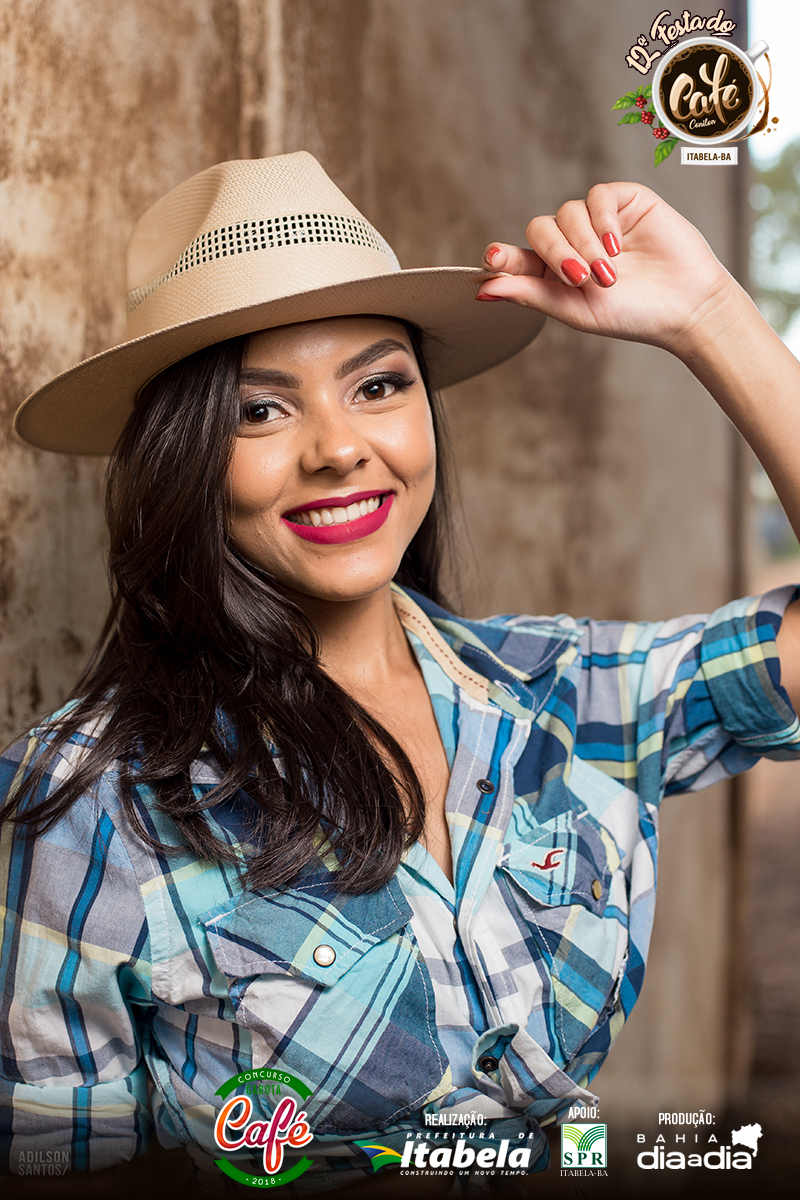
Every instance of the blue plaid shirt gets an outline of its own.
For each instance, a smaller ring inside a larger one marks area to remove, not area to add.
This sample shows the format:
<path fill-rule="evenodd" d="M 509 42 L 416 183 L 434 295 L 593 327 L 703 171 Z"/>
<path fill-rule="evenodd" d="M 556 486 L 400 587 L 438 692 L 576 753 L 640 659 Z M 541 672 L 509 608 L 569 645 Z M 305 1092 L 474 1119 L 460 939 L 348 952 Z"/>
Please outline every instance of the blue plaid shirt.
<path fill-rule="evenodd" d="M 28 843 L 4 827 L 0 865 L 3 908 L 0 1129 L 4 1170 L 18 1171 L 21 1151 L 68 1151 L 73 1169 L 101 1169 L 143 1152 L 155 1123 L 161 1142 L 220 1157 L 213 1140 L 217 1088 L 235 1073 L 264 1065 L 290 1072 L 312 1089 L 306 1108 L 315 1139 L 304 1151 L 316 1167 L 298 1181 L 308 1189 L 343 1183 L 371 1167 L 353 1140 L 373 1137 L 401 1151 L 409 1132 L 426 1134 L 425 1114 L 481 1114 L 487 1143 L 524 1134 L 534 1162 L 544 1160 L 542 1125 L 594 1096 L 588 1086 L 631 1010 L 641 988 L 654 908 L 657 812 L 663 794 L 695 790 L 746 769 L 761 755 L 791 756 L 800 744 L 800 725 L 781 687 L 774 637 L 792 588 L 729 604 L 712 615 L 657 623 L 597 622 L 512 616 L 466 622 L 398 589 L 394 599 L 428 686 L 452 773 L 445 806 L 453 853 L 453 885 L 419 843 L 411 848 L 388 886 L 368 896 L 337 896 L 328 858 L 289 892 L 242 893 L 236 871 L 180 853 L 167 859 L 144 847 L 123 818 L 113 769 L 51 831 Z M 0 791 L 8 793 L 41 744 L 35 733 L 7 751 L 0 761 Z M 142 821 L 161 840 L 180 847 L 180 838 L 145 786 L 135 792 Z M 62 750 L 47 786 L 61 782 L 92 737 L 89 729 Z M 209 825 L 234 841 L 235 813 L 230 806 L 207 810 Z M 193 774 L 200 795 L 218 778 L 213 760 L 200 759 Z M 259 1097 L 254 1115 L 269 1115 L 269 1097 Z"/>

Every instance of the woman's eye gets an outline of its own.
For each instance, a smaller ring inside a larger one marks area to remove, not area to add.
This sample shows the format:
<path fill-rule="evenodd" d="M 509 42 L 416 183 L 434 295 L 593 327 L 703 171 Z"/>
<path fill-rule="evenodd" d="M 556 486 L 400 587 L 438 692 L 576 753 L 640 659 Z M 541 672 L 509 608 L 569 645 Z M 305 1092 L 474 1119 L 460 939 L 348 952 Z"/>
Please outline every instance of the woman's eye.
<path fill-rule="evenodd" d="M 242 402 L 240 406 L 240 422 L 244 424 L 255 425 L 271 423 L 283 414 L 284 410 L 273 400 L 258 398 Z"/>
<path fill-rule="evenodd" d="M 391 395 L 395 389 L 394 385 L 390 381 L 383 379 L 369 381 L 362 385 L 360 390 L 364 398 L 371 400 L 379 400 L 384 399 Z"/>
<path fill-rule="evenodd" d="M 359 392 L 366 400 L 382 400 L 388 398 L 397 392 L 405 390 L 413 381 L 400 376 L 385 376 L 368 380 L 360 386 Z"/>

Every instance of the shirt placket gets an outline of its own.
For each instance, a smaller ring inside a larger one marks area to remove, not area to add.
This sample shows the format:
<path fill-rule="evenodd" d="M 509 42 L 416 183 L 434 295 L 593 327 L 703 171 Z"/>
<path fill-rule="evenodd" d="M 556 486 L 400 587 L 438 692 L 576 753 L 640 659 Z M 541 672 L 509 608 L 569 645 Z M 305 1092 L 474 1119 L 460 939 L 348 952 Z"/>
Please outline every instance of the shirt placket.
<path fill-rule="evenodd" d="M 486 893 L 491 885 L 515 801 L 514 769 L 530 735 L 531 719 L 512 716 L 493 703 L 482 704 L 463 694 L 459 694 L 459 742 L 446 804 L 453 854 L 458 931 L 483 1001 L 489 1027 L 477 1038 L 473 1052 L 473 1072 L 480 1088 L 495 1101 L 539 1115 L 550 1111 L 554 1100 L 571 1099 L 589 1104 L 595 1098 L 560 1070 L 521 1025 L 506 1023 L 491 979 L 503 978 L 505 963 L 501 945 L 481 909 Z"/>
<path fill-rule="evenodd" d="M 446 817 L 449 827 L 453 861 L 457 927 L 466 956 L 481 992 L 487 1017 L 494 1024 L 502 1020 L 491 979 L 496 970 L 495 958 L 500 951 L 481 913 L 481 904 L 492 881 L 514 803 L 514 769 L 526 743 L 531 721 L 513 717 L 492 704 L 483 704 L 459 692 L 459 740 L 446 801 Z"/>

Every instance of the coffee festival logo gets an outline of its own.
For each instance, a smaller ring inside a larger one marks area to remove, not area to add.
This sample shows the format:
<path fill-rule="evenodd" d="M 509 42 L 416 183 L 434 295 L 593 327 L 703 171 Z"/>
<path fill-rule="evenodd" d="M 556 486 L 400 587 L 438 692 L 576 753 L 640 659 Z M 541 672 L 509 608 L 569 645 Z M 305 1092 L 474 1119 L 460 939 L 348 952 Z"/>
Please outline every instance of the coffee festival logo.
<path fill-rule="evenodd" d="M 704 17 L 685 10 L 674 18 L 667 9 L 657 13 L 647 34 L 641 34 L 624 59 L 628 67 L 645 77 L 655 65 L 652 84 L 642 85 L 618 98 L 613 109 L 632 108 L 617 124 L 645 124 L 660 143 L 655 147 L 654 160 L 656 167 L 668 157 L 679 141 L 687 144 L 680 155 L 684 163 L 736 164 L 738 149 L 724 144 L 742 139 L 766 128 L 769 118 L 769 79 L 765 84 L 753 62 L 769 48 L 761 41 L 745 53 L 726 39 L 736 28 L 736 23 L 727 18 L 722 7 L 713 16 Z M 748 129 L 759 109 L 763 109 L 756 125 Z"/>
<path fill-rule="evenodd" d="M 239 1183 L 254 1187 L 273 1187 L 293 1182 L 314 1164 L 306 1155 L 289 1168 L 283 1169 L 285 1147 L 296 1149 L 307 1145 L 313 1138 L 307 1119 L 294 1097 L 282 1095 L 282 1087 L 288 1087 L 304 1101 L 311 1095 L 311 1090 L 293 1075 L 269 1068 L 258 1068 L 230 1077 L 215 1093 L 224 1101 L 215 1121 L 214 1136 L 216 1145 L 225 1152 L 246 1151 L 248 1155 L 261 1154 L 264 1175 L 243 1171 L 225 1159 L 215 1159 L 215 1164 L 225 1175 Z M 267 1119 L 252 1119 L 255 1105 L 252 1097 L 270 1096 L 276 1099 L 275 1107 Z M 231 1094 L 244 1087 L 244 1094 Z"/>

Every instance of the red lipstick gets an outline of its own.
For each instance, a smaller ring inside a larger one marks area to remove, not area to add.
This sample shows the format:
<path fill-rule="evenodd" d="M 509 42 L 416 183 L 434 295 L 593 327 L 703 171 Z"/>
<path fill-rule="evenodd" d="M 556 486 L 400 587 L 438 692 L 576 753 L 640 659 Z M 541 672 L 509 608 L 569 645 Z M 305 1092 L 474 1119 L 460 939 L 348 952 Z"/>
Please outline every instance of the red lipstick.
<path fill-rule="evenodd" d="M 341 544 L 361 539 L 373 533 L 383 525 L 387 518 L 394 498 L 394 494 L 371 491 L 358 493 L 343 497 L 309 503 L 292 510 L 291 515 L 316 509 L 346 507 L 352 504 L 378 496 L 383 496 L 382 502 L 376 510 L 343 523 L 316 526 L 299 523 L 289 520 L 287 515 L 282 516 L 282 520 L 286 526 L 303 539 L 319 544 Z"/>

